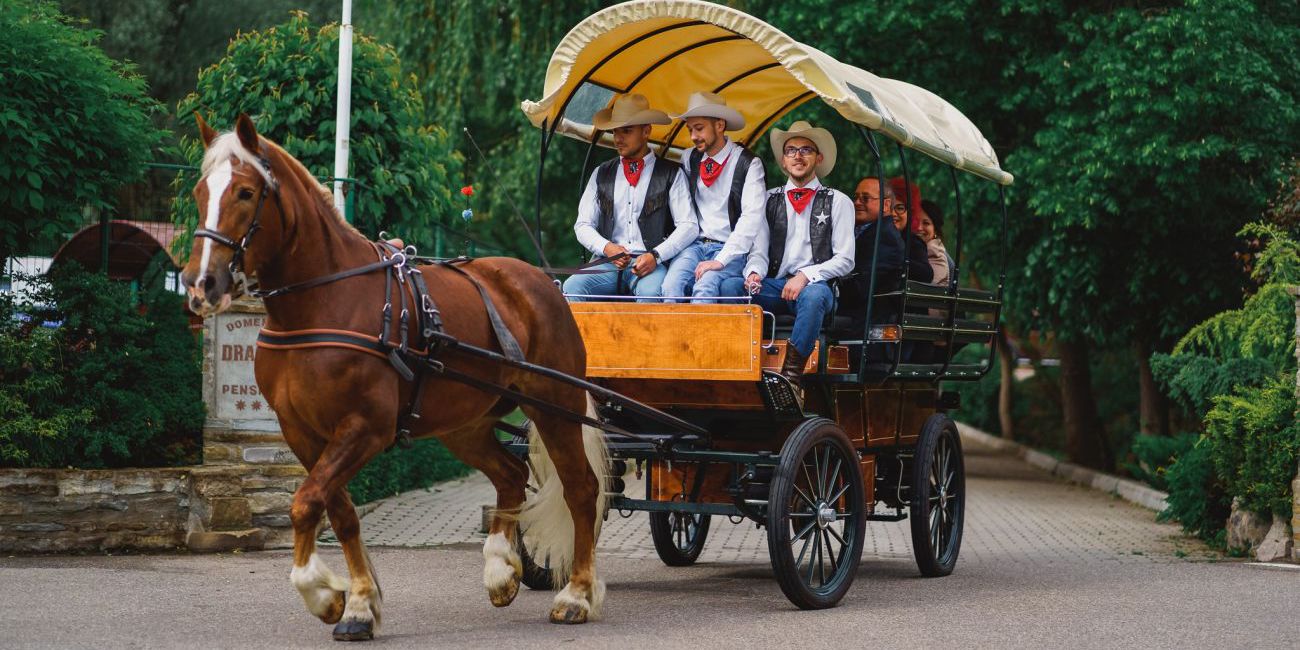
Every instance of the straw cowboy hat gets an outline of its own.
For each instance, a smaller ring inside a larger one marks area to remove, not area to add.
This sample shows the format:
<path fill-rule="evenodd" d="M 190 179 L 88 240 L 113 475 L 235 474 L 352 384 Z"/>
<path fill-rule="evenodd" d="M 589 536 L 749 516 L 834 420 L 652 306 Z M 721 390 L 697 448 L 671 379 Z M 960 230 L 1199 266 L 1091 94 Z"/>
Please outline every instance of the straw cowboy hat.
<path fill-rule="evenodd" d="M 771 146 L 778 161 L 783 160 L 785 143 L 793 137 L 801 137 L 812 141 L 823 157 L 822 162 L 816 166 L 815 172 L 819 178 L 823 178 L 831 173 L 836 161 L 836 145 L 832 135 L 825 129 L 813 127 L 806 121 L 797 121 L 787 130 L 772 128 L 770 135 Z"/>
<path fill-rule="evenodd" d="M 687 110 L 675 118 L 683 120 L 693 117 L 712 118 L 722 119 L 726 121 L 726 131 L 732 131 L 743 129 L 745 125 L 745 119 L 739 112 L 727 106 L 724 98 L 717 94 L 703 91 L 692 93 L 689 98 Z"/>
<path fill-rule="evenodd" d="M 624 126 L 658 124 L 663 125 L 670 124 L 671 120 L 665 112 L 651 109 L 645 96 L 637 93 L 617 96 L 610 107 L 597 112 L 593 117 L 592 125 L 596 128 L 603 131 L 616 129 Z"/>

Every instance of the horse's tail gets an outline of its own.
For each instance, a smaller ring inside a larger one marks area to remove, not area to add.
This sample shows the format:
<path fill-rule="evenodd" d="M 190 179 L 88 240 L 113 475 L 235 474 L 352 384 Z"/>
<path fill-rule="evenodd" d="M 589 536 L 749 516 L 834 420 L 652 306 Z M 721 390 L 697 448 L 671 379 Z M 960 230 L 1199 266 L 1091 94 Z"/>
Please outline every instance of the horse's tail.
<path fill-rule="evenodd" d="M 555 465 L 535 425 L 529 424 L 529 456 L 537 491 L 525 504 L 519 514 L 519 523 L 522 530 L 524 543 L 530 555 L 539 566 L 549 567 L 554 586 L 559 589 L 568 581 L 574 556 L 574 524 Z M 598 493 L 595 505 L 595 524 L 594 535 L 598 540 L 607 502 L 606 487 L 608 471 L 608 454 L 603 433 L 600 429 L 587 425 L 582 425 L 583 449 L 589 464 L 598 481 Z M 589 418 L 596 419 L 595 404 L 589 394 L 587 413 Z"/>

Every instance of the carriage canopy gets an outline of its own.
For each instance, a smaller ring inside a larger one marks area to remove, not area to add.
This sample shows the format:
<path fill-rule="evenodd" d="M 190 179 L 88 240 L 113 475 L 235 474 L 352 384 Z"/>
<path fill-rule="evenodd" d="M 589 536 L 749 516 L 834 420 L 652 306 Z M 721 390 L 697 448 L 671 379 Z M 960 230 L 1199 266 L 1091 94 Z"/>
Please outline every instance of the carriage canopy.
<path fill-rule="evenodd" d="M 635 92 L 646 96 L 653 107 L 674 114 L 683 113 L 689 92 L 706 89 L 720 94 L 747 119 L 745 128 L 730 135 L 751 148 L 762 134 L 793 108 L 818 97 L 846 119 L 957 168 L 1004 185 L 1012 183 L 1013 177 L 1001 169 L 995 151 L 968 118 L 937 95 L 909 83 L 881 77 L 841 62 L 750 15 L 725 6 L 697 0 L 634 0 L 599 11 L 575 26 L 557 46 L 549 62 L 542 99 L 523 102 L 521 108 L 533 124 L 588 142 L 593 136 L 592 115 L 607 106 L 614 95 Z M 652 141 L 673 156 L 692 146 L 688 135 L 679 120 L 652 129 Z M 611 145 L 607 134 L 600 144 Z"/>

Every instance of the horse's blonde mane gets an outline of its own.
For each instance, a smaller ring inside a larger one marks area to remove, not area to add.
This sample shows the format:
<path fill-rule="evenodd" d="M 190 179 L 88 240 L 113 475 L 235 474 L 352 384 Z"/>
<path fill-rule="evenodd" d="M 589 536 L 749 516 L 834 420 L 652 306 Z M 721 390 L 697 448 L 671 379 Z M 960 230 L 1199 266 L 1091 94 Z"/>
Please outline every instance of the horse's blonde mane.
<path fill-rule="evenodd" d="M 212 168 L 221 162 L 233 157 L 254 169 L 269 183 L 272 179 L 269 171 L 262 166 L 258 156 L 244 147 L 235 132 L 225 132 L 216 137 L 208 147 L 201 164 L 201 175 L 206 176 Z M 261 138 L 269 150 L 282 156 L 286 164 L 294 168 L 296 174 L 313 194 L 319 208 L 334 216 L 341 225 L 355 233 L 360 234 L 339 212 L 334 206 L 332 192 L 322 184 L 298 161 L 277 144 L 265 138 Z"/>

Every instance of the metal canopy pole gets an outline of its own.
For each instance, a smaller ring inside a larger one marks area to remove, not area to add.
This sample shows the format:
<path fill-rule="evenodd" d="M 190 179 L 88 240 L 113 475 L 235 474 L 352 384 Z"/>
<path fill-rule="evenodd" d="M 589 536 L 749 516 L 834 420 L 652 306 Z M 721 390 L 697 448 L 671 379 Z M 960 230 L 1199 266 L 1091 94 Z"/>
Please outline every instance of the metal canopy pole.
<path fill-rule="evenodd" d="M 344 181 L 340 180 L 349 176 L 348 171 L 350 133 L 350 97 L 351 91 L 353 30 L 351 12 L 352 0 L 342 0 L 342 17 L 339 36 L 339 53 L 337 97 L 335 155 L 334 166 L 334 205 L 340 214 L 346 214 L 346 203 L 344 193 Z"/>

